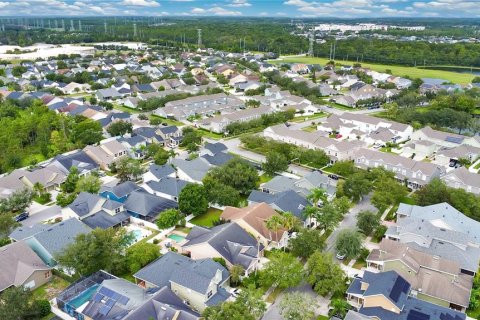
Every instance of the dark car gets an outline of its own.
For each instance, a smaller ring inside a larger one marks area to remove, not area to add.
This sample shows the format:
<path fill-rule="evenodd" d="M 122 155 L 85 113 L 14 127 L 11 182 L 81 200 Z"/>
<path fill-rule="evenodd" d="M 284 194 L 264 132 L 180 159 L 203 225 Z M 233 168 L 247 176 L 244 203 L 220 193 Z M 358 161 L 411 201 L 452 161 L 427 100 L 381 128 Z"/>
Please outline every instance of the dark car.
<path fill-rule="evenodd" d="M 328 177 L 334 180 L 338 180 L 339 178 L 337 175 L 331 174 L 329 175 L 328 176 Z"/>
<path fill-rule="evenodd" d="M 17 215 L 16 217 L 15 215 L 15 221 L 18 222 L 25 220 L 29 217 L 29 213 L 25 211 L 25 212 L 22 213 Z"/>

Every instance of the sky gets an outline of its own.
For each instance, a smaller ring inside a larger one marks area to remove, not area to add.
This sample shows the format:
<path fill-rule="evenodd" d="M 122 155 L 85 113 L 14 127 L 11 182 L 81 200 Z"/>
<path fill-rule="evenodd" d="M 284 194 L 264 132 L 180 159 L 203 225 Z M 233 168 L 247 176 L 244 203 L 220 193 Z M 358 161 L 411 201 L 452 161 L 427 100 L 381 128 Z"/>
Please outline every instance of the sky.
<path fill-rule="evenodd" d="M 480 0 L 0 0 L 0 16 L 94 16 L 125 15 L 172 16 L 240 16 L 310 18 L 333 17 L 339 18 L 400 17 L 480 17 Z"/>

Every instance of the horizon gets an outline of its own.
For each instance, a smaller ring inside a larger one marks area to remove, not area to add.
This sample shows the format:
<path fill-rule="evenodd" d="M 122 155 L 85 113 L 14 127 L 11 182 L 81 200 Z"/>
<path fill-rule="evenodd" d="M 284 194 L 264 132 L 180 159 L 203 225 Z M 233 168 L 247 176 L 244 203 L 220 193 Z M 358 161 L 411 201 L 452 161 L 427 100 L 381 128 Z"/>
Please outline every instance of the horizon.
<path fill-rule="evenodd" d="M 172 0 L 54 0 L 0 0 L 0 18 L 27 17 L 119 17 L 146 16 L 153 17 L 192 18 L 233 17 L 256 18 L 337 19 L 345 20 L 366 19 L 426 19 L 444 18 L 457 19 L 475 19 L 480 17 L 480 7 L 476 1 L 469 0 L 463 1 L 445 0 L 316 0 Z M 38 16 L 38 12 L 45 13 Z"/>

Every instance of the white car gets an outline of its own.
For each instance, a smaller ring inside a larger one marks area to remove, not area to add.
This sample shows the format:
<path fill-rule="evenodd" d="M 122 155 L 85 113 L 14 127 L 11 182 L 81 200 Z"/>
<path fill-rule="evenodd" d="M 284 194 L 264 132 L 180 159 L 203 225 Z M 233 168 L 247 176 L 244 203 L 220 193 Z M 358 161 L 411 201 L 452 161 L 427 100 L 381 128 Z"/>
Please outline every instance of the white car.
<path fill-rule="evenodd" d="M 344 260 L 345 258 L 345 254 L 337 253 L 336 256 L 337 259 L 340 260 Z"/>

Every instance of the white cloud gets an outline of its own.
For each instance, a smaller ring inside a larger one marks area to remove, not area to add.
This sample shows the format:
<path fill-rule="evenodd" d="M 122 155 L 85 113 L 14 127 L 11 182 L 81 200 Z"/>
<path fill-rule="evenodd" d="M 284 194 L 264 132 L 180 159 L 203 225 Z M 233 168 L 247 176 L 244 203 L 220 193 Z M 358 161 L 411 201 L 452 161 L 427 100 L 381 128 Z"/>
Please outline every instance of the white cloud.
<path fill-rule="evenodd" d="M 122 0 L 124 1 L 120 4 L 131 6 L 151 7 L 157 7 L 161 5 L 156 1 L 154 0 Z"/>
<path fill-rule="evenodd" d="M 249 0 L 232 0 L 232 2 L 226 6 L 233 7 L 249 7 L 252 5 L 247 1 Z"/>
<path fill-rule="evenodd" d="M 197 7 L 192 9 L 190 12 L 184 13 L 182 14 L 187 15 L 207 15 L 228 16 L 239 16 L 243 14 L 239 11 L 235 11 L 226 9 L 222 7 L 216 5 L 214 6 L 206 9 Z"/>

